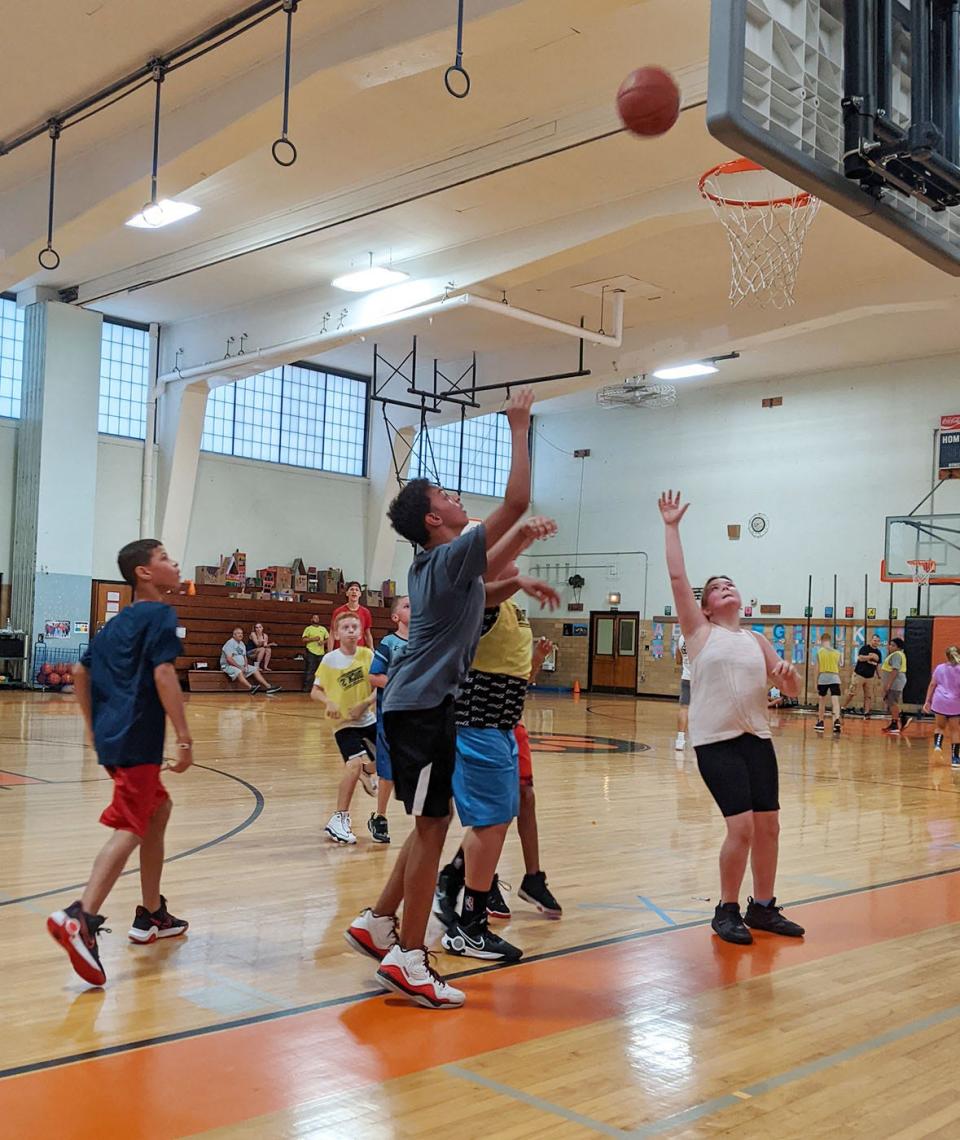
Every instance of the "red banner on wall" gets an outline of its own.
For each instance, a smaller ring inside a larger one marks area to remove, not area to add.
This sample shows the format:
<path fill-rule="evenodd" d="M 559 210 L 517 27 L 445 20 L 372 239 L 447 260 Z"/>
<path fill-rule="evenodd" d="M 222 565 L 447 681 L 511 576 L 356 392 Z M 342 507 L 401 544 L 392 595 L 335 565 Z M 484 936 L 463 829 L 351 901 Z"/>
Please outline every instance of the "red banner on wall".
<path fill-rule="evenodd" d="M 956 430 L 960 429 L 960 414 L 954 414 L 941 416 L 940 421 L 940 430 Z"/>

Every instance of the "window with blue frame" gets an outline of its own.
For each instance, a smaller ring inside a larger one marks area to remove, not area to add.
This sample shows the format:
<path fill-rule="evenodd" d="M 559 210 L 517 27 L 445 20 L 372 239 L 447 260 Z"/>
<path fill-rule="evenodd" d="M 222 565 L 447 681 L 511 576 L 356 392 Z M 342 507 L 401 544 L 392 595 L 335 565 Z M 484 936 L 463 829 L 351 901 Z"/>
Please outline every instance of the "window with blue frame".
<path fill-rule="evenodd" d="M 503 496 L 512 460 L 511 432 L 506 417 L 498 412 L 433 427 L 428 426 L 417 435 L 411 457 L 409 478 L 426 478 L 448 489 L 489 496 Z"/>
<path fill-rule="evenodd" d="M 0 295 L 0 417 L 20 418 L 24 329 L 23 310 L 18 309 L 14 298 Z"/>
<path fill-rule="evenodd" d="M 346 376 L 298 363 L 284 366 L 213 390 L 208 399 L 200 449 L 216 453 L 358 476 L 365 475 L 368 403 L 368 385 L 365 379 Z"/>

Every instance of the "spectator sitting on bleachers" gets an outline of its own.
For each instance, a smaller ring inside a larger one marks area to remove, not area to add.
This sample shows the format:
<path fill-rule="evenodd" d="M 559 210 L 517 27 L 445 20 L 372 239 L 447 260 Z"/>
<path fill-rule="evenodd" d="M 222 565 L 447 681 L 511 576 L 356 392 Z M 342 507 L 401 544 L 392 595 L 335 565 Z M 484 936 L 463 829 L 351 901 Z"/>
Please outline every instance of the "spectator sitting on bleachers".
<path fill-rule="evenodd" d="M 277 642 L 271 642 L 263 627 L 262 623 L 257 622 L 254 627 L 247 644 L 248 655 L 252 658 L 254 665 L 258 666 L 263 673 L 272 671 L 269 667 L 273 648 L 277 647 Z"/>
<path fill-rule="evenodd" d="M 246 646 L 243 639 L 243 630 L 238 627 L 233 630 L 231 639 L 227 640 L 222 647 L 220 659 L 220 668 L 231 680 L 237 682 L 252 695 L 263 689 L 267 695 L 272 695 L 281 691 L 280 686 L 272 686 L 264 677 L 257 666 L 248 664 Z"/>

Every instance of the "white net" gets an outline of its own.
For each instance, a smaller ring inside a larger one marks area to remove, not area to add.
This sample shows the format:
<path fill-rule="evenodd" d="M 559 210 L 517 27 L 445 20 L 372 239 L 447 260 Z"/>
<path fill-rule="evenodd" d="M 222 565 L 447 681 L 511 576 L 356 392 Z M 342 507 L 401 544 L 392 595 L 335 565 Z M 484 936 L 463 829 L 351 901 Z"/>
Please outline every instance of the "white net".
<path fill-rule="evenodd" d="M 746 159 L 738 159 L 709 170 L 700 181 L 700 192 L 711 205 L 727 234 L 732 258 L 730 301 L 735 306 L 748 298 L 760 306 L 787 307 L 795 303 L 794 293 L 806 236 L 819 210 L 821 200 Z"/>
<path fill-rule="evenodd" d="M 923 586 L 929 584 L 931 576 L 936 571 L 937 561 L 930 559 L 922 559 L 920 560 L 910 560 L 907 564 L 911 567 L 913 574 L 913 580 L 916 585 Z"/>

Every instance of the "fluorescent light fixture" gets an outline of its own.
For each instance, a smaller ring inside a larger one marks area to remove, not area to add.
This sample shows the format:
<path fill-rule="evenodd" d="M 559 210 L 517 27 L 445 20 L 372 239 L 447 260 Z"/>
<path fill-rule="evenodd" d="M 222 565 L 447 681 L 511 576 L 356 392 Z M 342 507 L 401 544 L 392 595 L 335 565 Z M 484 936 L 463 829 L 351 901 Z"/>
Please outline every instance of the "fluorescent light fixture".
<path fill-rule="evenodd" d="M 351 292 L 371 292 L 408 279 L 409 274 L 383 266 L 371 266 L 362 270 L 338 277 L 331 282 L 334 287 Z"/>
<path fill-rule="evenodd" d="M 129 227 L 148 229 L 157 229 L 176 222 L 199 212 L 200 207 L 180 201 L 168 199 L 161 199 L 160 201 L 147 203 L 140 211 L 124 223 Z"/>
<path fill-rule="evenodd" d="M 661 380 L 670 381 L 707 376 L 719 372 L 718 368 L 714 364 L 703 362 L 694 363 L 658 369 L 653 372 L 654 377 Z"/>

